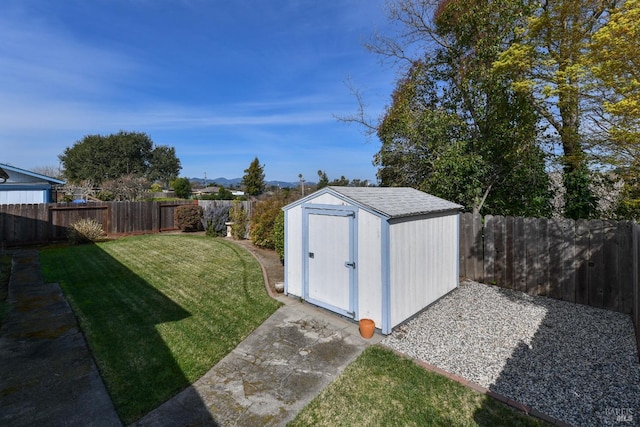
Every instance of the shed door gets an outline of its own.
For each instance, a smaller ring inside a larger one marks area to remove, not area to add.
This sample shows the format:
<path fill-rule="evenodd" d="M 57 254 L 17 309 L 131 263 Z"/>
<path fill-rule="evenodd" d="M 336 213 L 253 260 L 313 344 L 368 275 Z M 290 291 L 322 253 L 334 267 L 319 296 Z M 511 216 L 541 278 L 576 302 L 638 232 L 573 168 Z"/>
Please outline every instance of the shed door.
<path fill-rule="evenodd" d="M 305 264 L 305 299 L 312 303 L 350 317 L 354 317 L 354 299 L 356 282 L 354 248 L 355 250 L 354 227 L 355 213 L 352 211 L 307 209 L 307 260 Z"/>

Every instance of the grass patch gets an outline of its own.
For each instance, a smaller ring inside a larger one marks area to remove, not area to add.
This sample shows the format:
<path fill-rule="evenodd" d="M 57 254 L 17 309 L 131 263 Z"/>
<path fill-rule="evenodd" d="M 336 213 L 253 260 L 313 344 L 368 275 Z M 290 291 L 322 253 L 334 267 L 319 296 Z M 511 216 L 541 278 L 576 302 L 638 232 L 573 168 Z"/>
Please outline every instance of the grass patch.
<path fill-rule="evenodd" d="M 518 412 L 499 402 L 440 375 L 424 370 L 409 360 L 401 357 L 389 350 L 379 346 L 373 346 L 364 351 L 358 359 L 345 369 L 342 375 L 299 413 L 289 426 L 428 426 L 543 426 L 547 424 L 537 419 Z"/>
<path fill-rule="evenodd" d="M 135 421 L 204 374 L 277 309 L 279 304 L 267 295 L 260 266 L 246 250 L 223 240 L 191 235 L 146 235 L 87 245 L 48 249 L 39 254 L 46 282 L 59 282 L 79 321 L 119 415 L 126 424 Z"/>
<path fill-rule="evenodd" d="M 6 301 L 8 294 L 8 286 L 11 273 L 12 259 L 11 255 L 2 255 L 0 258 L 0 326 L 2 325 L 2 321 L 4 317 L 9 311 L 11 309 L 11 305 Z"/>

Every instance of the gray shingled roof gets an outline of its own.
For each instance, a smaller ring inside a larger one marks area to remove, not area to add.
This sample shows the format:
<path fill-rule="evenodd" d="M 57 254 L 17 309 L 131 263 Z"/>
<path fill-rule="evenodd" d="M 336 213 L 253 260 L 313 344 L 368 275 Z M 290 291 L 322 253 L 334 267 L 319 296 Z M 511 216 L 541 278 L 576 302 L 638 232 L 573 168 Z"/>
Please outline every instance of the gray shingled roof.
<path fill-rule="evenodd" d="M 410 216 L 449 211 L 457 211 L 464 207 L 437 197 L 412 188 L 404 187 L 348 187 L 330 186 L 329 189 L 351 199 L 384 215 L 391 218 Z"/>

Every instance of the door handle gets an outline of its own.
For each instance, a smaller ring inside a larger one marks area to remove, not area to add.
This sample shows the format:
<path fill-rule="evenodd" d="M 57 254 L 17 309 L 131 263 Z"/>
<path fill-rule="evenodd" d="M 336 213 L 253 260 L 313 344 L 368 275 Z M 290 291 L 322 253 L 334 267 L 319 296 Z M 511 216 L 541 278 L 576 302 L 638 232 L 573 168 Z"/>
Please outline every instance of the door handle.
<path fill-rule="evenodd" d="M 355 269 L 355 262 L 346 262 L 344 263 L 345 267 L 350 267 Z"/>
<path fill-rule="evenodd" d="M 314 253 L 313 252 L 309 252 L 309 258 L 314 258 Z"/>

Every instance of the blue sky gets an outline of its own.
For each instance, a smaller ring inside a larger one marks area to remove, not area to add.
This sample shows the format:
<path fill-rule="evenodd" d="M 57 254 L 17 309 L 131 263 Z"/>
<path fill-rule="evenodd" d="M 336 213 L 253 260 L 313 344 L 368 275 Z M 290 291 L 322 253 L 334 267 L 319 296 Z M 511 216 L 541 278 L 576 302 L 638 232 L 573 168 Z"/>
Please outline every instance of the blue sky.
<path fill-rule="evenodd" d="M 3 0 L 0 18 L 0 162 L 26 169 L 58 165 L 58 155 L 88 134 L 110 134 L 120 130 L 146 132 L 156 144 L 174 146 L 183 166 L 180 176 L 238 178 L 256 155 L 264 165 L 267 180 L 296 181 L 300 172 L 310 181 L 316 181 L 318 168 L 326 171 L 330 179 L 341 177 L 375 180 L 376 169 L 371 162 L 380 145 L 376 137 L 367 138 L 359 125 L 338 122 L 335 117 L 356 113 L 357 103 L 346 83 L 349 79 L 363 94 L 369 116 L 377 118 L 389 102 L 396 72 L 362 46 L 376 30 L 384 32 L 387 24 L 383 0 L 275 0 L 271 1 L 157 0 Z"/>

